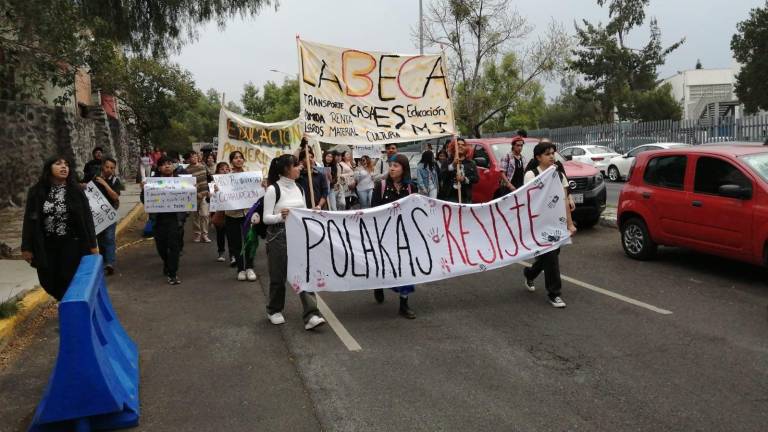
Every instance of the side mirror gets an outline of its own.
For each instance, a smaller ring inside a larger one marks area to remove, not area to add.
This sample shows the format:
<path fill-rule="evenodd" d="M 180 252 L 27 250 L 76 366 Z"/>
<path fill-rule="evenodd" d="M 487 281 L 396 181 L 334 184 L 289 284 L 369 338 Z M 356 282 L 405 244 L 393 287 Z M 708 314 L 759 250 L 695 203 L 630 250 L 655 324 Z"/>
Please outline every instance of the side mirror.
<path fill-rule="evenodd" d="M 473 159 L 475 160 L 474 161 L 478 167 L 487 168 L 489 168 L 489 163 L 487 159 L 483 157 L 477 157 Z"/>
<path fill-rule="evenodd" d="M 629 158 L 629 155 L 627 154 L 623 154 L 622 157 L 626 159 L 627 158 Z"/>
<path fill-rule="evenodd" d="M 738 185 L 732 184 L 727 184 L 719 187 L 718 191 L 718 195 L 724 197 L 745 200 L 749 200 L 752 196 L 752 192 L 751 188 L 743 187 Z"/>

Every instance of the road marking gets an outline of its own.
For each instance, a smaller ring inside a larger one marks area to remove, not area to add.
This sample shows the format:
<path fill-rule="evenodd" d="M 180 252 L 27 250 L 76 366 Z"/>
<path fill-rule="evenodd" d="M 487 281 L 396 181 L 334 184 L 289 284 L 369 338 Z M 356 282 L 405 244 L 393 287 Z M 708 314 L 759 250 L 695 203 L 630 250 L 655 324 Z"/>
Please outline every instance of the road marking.
<path fill-rule="evenodd" d="M 116 251 L 119 251 L 125 248 L 141 243 L 145 241 L 151 240 L 151 238 L 143 238 L 138 240 L 124 244 L 116 248 Z"/>
<path fill-rule="evenodd" d="M 670 315 L 674 312 L 660 308 L 644 302 L 619 294 L 573 278 L 565 275 L 561 275 L 562 279 L 573 284 L 616 299 L 663 315 Z M 520 262 L 519 264 L 527 267 L 531 267 L 531 264 L 527 262 Z"/>
<path fill-rule="evenodd" d="M 316 297 L 318 308 L 323 316 L 345 346 L 346 346 L 349 351 L 357 352 L 362 350 L 362 348 L 358 343 L 351 335 L 328 306 L 322 299 L 318 293 Z"/>

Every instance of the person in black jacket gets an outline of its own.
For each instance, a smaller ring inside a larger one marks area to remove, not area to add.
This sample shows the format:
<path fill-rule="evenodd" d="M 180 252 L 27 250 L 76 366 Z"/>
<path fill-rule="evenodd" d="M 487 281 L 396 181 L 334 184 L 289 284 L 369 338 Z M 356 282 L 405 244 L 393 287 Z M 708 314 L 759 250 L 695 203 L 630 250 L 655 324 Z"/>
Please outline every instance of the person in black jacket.
<path fill-rule="evenodd" d="M 455 148 L 458 152 L 458 163 L 457 165 L 454 152 L 449 160 L 448 170 L 445 177 L 446 184 L 445 186 L 448 193 L 446 200 L 458 203 L 472 203 L 472 193 L 473 185 L 479 181 L 476 165 L 474 161 L 466 157 L 466 143 L 464 139 L 460 138 L 455 142 Z M 461 194 L 459 197 L 459 186 L 461 189 Z"/>
<path fill-rule="evenodd" d="M 37 270 L 40 283 L 44 290 L 59 301 L 63 298 L 78 267 L 82 256 L 98 253 L 95 230 L 88 199 L 76 180 L 74 166 L 69 160 L 63 157 L 52 157 L 45 162 L 39 181 L 28 190 L 22 233 L 22 243 L 21 247 L 23 258 Z"/>

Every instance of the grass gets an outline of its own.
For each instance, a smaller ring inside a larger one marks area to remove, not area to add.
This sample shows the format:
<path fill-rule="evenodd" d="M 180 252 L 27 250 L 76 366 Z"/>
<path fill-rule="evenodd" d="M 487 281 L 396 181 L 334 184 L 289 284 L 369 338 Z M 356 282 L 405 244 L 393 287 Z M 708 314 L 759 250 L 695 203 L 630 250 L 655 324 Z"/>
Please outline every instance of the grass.
<path fill-rule="evenodd" d="M 0 304 L 0 319 L 8 318 L 14 315 L 19 311 L 20 307 L 18 299 L 11 299 Z"/>

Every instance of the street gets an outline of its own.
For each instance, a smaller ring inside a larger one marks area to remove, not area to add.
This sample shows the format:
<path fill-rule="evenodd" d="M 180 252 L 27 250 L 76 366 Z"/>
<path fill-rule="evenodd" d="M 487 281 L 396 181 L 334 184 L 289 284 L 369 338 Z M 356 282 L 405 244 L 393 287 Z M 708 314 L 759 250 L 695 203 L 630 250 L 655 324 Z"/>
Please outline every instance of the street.
<path fill-rule="evenodd" d="M 268 324 L 264 311 L 268 283 L 263 249 L 257 258 L 258 283 L 235 282 L 232 270 L 215 260 L 215 246 L 187 242 L 181 266 L 182 285 L 168 286 L 160 274 L 160 264 L 150 240 L 128 248 L 119 256 L 120 274 L 109 280 L 112 298 L 123 325 L 140 347 L 142 421 L 137 431 L 225 431 L 280 430 L 302 431 L 479 430 L 557 431 L 572 430 L 653 431 L 668 430 L 763 431 L 768 423 L 768 289 L 762 269 L 676 249 L 662 249 L 656 262 L 635 262 L 625 257 L 615 229 L 598 228 L 581 232 L 561 255 L 566 310 L 553 309 L 546 301 L 541 277 L 533 294 L 523 288 L 520 265 L 416 287 L 412 302 L 418 318 L 412 321 L 397 316 L 397 295 L 388 291 L 385 303 L 376 304 L 370 291 L 320 294 L 332 313 L 324 311 L 331 324 L 311 333 L 303 330 L 298 300 L 289 293 L 286 324 L 279 328 Z M 13 395 L 0 406 L 0 431 L 24 431 L 51 371 L 57 348 L 57 323 L 54 318 L 45 324 L 31 345 L 0 374 L 0 394 Z"/>
<path fill-rule="evenodd" d="M 606 180 L 607 197 L 606 204 L 611 207 L 618 207 L 619 196 L 623 187 L 625 183 L 623 182 L 611 182 Z"/>

